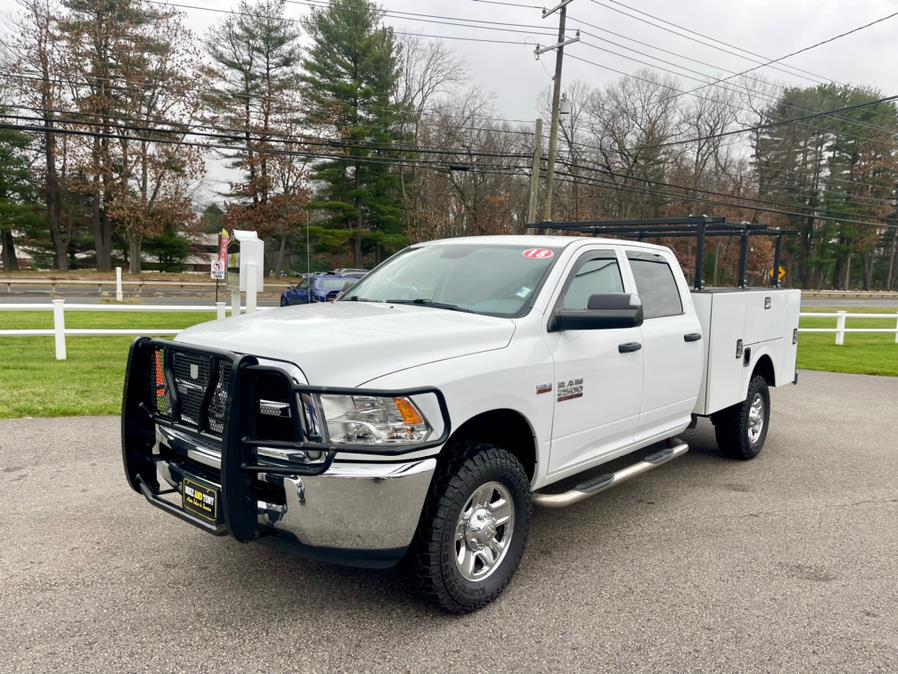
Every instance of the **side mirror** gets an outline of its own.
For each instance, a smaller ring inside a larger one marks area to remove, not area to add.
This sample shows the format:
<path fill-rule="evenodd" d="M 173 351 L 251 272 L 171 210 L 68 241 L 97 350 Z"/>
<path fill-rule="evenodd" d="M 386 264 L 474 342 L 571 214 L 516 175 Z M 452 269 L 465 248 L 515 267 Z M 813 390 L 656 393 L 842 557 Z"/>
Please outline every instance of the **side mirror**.
<path fill-rule="evenodd" d="M 625 293 L 592 294 L 588 300 L 587 309 L 559 309 L 555 311 L 549 324 L 549 331 L 609 329 L 635 327 L 642 325 L 643 321 L 643 307 L 638 296 Z"/>

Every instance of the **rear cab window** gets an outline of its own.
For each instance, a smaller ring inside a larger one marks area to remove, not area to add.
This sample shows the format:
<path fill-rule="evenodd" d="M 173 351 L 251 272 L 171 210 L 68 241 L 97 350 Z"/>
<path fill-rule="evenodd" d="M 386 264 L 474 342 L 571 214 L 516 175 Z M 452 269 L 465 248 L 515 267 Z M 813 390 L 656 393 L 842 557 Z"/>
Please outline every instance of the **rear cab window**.
<path fill-rule="evenodd" d="M 643 305 L 644 319 L 649 319 L 680 315 L 684 313 L 682 300 L 675 276 L 667 259 L 658 252 L 627 250 L 626 255 L 634 277 L 637 292 Z"/>

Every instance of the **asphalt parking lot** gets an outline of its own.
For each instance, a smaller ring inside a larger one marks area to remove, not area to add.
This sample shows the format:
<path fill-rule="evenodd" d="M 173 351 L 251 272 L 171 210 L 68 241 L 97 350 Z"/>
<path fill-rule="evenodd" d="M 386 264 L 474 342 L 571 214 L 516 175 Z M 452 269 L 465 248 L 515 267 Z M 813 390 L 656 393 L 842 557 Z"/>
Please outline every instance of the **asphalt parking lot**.
<path fill-rule="evenodd" d="M 417 599 L 402 576 L 340 568 L 298 559 L 269 549 L 213 538 L 154 509 L 126 487 L 121 471 L 117 418 L 7 421 L 0 426 L 0 671 L 431 671 L 788 671 L 898 671 L 898 379 L 802 372 L 799 386 L 775 391 L 773 423 L 764 453 L 755 461 L 740 464 L 718 458 L 707 422 L 685 436 L 693 448 L 683 459 L 566 510 L 537 512 L 528 549 L 516 579 L 498 603 L 470 616 L 448 617 Z"/>

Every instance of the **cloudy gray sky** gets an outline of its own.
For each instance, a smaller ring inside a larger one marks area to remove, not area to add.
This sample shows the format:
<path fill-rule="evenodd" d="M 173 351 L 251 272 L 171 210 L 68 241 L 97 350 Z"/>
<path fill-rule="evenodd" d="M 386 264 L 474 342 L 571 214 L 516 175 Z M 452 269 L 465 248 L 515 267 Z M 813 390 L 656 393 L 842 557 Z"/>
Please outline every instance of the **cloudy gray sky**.
<path fill-rule="evenodd" d="M 572 36 L 578 27 L 595 35 L 567 48 L 567 53 L 628 74 L 644 66 L 626 56 L 679 72 L 682 88 L 692 88 L 702 83 L 701 75 L 690 76 L 683 68 L 696 70 L 707 76 L 721 76 L 755 66 L 754 62 L 696 42 L 696 36 L 632 10 L 638 10 L 766 57 L 776 58 L 897 11 L 898 2 L 885 0 L 756 0 L 675 2 L 658 0 L 573 0 L 568 7 L 568 34 Z M 494 107 L 498 117 L 534 119 L 540 94 L 550 83 L 555 56 L 550 52 L 537 61 L 533 53 L 535 44 L 552 44 L 557 27 L 557 14 L 542 20 L 539 3 L 532 0 L 508 0 L 524 6 L 508 6 L 475 0 L 384 0 L 379 4 L 390 13 L 385 20 L 398 31 L 441 37 L 462 58 L 471 74 L 470 83 L 494 95 Z M 897 17 L 791 58 L 783 62 L 835 81 L 866 85 L 879 89 L 885 95 L 898 94 L 898 59 L 894 58 L 898 23 Z M 563 83 L 579 79 L 597 86 L 620 78 L 619 74 L 598 66 L 566 58 Z M 199 9 L 184 9 L 191 27 L 200 35 L 224 15 Z M 764 68 L 755 72 L 783 84 L 809 85 L 809 79 Z M 467 19 L 497 22 L 502 31 L 434 22 Z M 220 9 L 236 9 L 238 1 L 184 0 L 184 4 Z M 287 15 L 297 19 L 311 10 L 308 4 L 288 1 Z M 607 40 L 671 61 L 673 65 L 661 63 L 611 44 Z M 651 48 L 665 49 L 715 66 L 700 65 Z M 523 44 L 501 44 L 463 40 L 452 37 L 514 42 Z M 222 180 L 222 171 L 213 169 L 208 177 L 212 181 Z M 392 12 L 424 13 L 433 17 L 401 16 Z M 625 37 L 647 43 L 650 47 L 634 44 Z M 602 32 L 595 27 L 618 33 L 621 37 Z M 619 52 L 621 56 L 602 51 L 596 47 Z M 507 25 L 523 24 L 534 28 Z"/>

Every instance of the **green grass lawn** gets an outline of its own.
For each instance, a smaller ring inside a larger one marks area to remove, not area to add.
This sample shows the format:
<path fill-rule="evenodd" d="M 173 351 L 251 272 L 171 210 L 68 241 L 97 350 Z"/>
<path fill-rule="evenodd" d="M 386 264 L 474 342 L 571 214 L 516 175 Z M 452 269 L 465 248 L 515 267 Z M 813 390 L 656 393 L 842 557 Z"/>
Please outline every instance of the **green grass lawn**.
<path fill-rule="evenodd" d="M 55 361 L 53 337 L 1 338 L 0 342 L 0 418 L 117 414 L 120 408 L 125 362 L 131 337 L 67 337 L 68 361 Z M 798 366 L 805 369 L 898 376 L 898 346 L 893 335 L 846 335 L 844 346 L 835 346 L 833 334 L 802 334 L 799 341 Z M 215 317 L 210 313 L 109 313 L 71 312 L 66 314 L 67 328 L 183 328 Z M 0 312 L 0 329 L 36 329 L 53 327 L 51 312 Z M 895 320 L 849 319 L 847 327 L 895 327 Z M 829 319 L 802 319 L 801 327 L 835 327 L 835 318 Z M 856 313 L 891 313 L 885 309 L 856 309 Z M 812 312 L 829 312 L 837 310 L 813 308 Z"/>
<path fill-rule="evenodd" d="M 863 374 L 898 376 L 898 345 L 893 334 L 858 334 L 846 333 L 844 346 L 835 346 L 835 333 L 814 334 L 802 333 L 799 338 L 798 367 L 804 369 Z M 892 314 L 890 319 L 847 319 L 846 328 L 895 328 L 898 315 L 893 308 L 849 308 L 848 313 Z M 813 319 L 802 318 L 800 327 L 835 328 L 836 318 Z M 804 309 L 808 312 L 819 313 L 836 312 L 839 308 L 813 308 Z"/>

